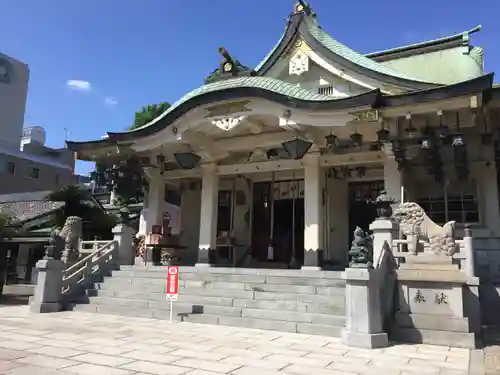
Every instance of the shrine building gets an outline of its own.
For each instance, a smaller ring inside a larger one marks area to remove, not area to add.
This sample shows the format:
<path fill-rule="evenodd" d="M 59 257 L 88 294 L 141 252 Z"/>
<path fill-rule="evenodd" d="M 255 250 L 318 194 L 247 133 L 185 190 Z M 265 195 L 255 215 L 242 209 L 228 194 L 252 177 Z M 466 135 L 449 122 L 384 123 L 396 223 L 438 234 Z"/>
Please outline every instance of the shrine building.
<path fill-rule="evenodd" d="M 247 67 L 224 48 L 220 48 L 221 64 L 201 86 L 189 92 L 153 121 L 133 131 L 109 132 L 104 139 L 84 142 L 66 142 L 80 160 L 96 161 L 105 158 L 139 157 L 149 179 L 149 188 L 141 216 L 139 233 L 146 234 L 163 221 L 166 193 L 176 189 L 181 195 L 179 232 L 171 234 L 182 249 L 179 256 L 181 264 L 241 266 L 314 269 L 347 266 L 353 230 L 358 226 L 366 230 L 376 217 L 373 201 L 383 189 L 398 202 L 409 201 L 417 202 L 438 225 L 456 220 L 458 232 L 468 223 L 478 238 L 495 240 L 500 234 L 500 213 L 498 169 L 500 165 L 500 87 L 493 84 L 493 73 L 484 72 L 484 49 L 472 44 L 471 38 L 481 27 L 439 39 L 362 55 L 335 39 L 323 30 L 315 13 L 307 2 L 299 1 L 289 16 L 285 31 L 278 42 L 256 67 Z"/>

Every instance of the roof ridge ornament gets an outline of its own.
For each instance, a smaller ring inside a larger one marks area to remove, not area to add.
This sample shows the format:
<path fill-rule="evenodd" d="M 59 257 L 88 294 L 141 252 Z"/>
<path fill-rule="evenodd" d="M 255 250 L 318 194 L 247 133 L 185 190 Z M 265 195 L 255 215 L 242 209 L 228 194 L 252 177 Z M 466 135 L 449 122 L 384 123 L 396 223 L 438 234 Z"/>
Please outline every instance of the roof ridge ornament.
<path fill-rule="evenodd" d="M 243 65 L 237 59 L 230 55 L 225 47 L 219 47 L 218 51 L 221 55 L 223 59 L 219 67 L 212 72 L 205 80 L 206 84 L 214 82 L 219 80 L 232 78 L 244 76 L 255 76 L 256 72 L 248 67 Z"/>
<path fill-rule="evenodd" d="M 316 14 L 313 10 L 309 3 L 309 2 L 302 0 L 298 0 L 298 1 L 294 7 L 294 14 L 298 14 L 303 13 L 307 15 L 307 16 L 311 16 L 314 20 L 316 18 Z"/>

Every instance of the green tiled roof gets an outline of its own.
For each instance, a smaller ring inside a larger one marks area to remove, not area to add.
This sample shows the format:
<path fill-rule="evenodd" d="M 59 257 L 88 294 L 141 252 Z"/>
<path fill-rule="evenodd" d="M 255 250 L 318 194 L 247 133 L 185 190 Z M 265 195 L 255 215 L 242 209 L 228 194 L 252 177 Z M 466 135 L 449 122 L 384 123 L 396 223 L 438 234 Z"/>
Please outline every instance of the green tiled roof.
<path fill-rule="evenodd" d="M 315 22 L 305 18 L 304 20 L 312 37 L 313 37 L 332 52 L 355 64 L 379 73 L 407 80 L 422 82 L 422 81 L 416 78 L 385 66 L 353 50 L 334 39 L 329 35 Z M 428 82 L 433 83 L 439 84 L 439 82 Z"/>
<path fill-rule="evenodd" d="M 219 81 L 202 86 L 188 93 L 169 107 L 164 113 L 151 122 L 129 132 L 132 133 L 156 123 L 183 103 L 197 96 L 212 92 L 239 87 L 250 87 L 262 89 L 270 91 L 298 99 L 309 101 L 331 101 L 332 97 L 319 94 L 280 80 L 268 77 L 250 76 L 252 77 L 242 77 L 224 80 Z"/>
<path fill-rule="evenodd" d="M 468 40 L 470 34 L 478 32 L 483 28 L 480 24 L 474 28 L 463 32 L 440 38 L 435 39 L 422 42 L 419 42 L 386 50 L 378 51 L 366 54 L 367 57 L 372 58 L 390 54 L 403 52 L 440 44 L 443 44 L 455 41 L 461 41 Z"/>
<path fill-rule="evenodd" d="M 262 67 L 271 56 L 282 41 L 285 35 L 285 33 L 284 33 L 279 40 L 271 50 L 257 66 L 255 69 L 255 71 L 257 71 L 262 68 Z"/>
<path fill-rule="evenodd" d="M 425 81 L 386 66 L 380 63 L 375 61 L 370 58 L 359 53 L 339 42 L 333 38 L 321 28 L 315 19 L 306 15 L 302 20 L 306 25 L 310 35 L 326 48 L 332 52 L 353 63 L 376 72 L 389 76 L 406 80 L 423 83 L 436 84 L 441 84 L 441 82 L 435 81 Z M 259 71 L 271 57 L 274 52 L 276 51 L 286 34 L 286 31 L 278 42 L 262 61 L 257 66 L 254 70 Z"/>

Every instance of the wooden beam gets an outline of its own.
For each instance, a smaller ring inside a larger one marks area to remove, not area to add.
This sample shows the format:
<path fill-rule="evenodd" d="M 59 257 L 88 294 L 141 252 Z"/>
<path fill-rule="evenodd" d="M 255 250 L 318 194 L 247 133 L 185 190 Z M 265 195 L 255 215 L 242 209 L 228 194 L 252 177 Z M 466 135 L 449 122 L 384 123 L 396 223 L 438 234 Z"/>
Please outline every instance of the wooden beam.
<path fill-rule="evenodd" d="M 217 166 L 216 173 L 221 176 L 266 172 L 288 170 L 295 170 L 303 168 L 303 160 L 293 160 L 285 159 L 283 160 L 278 160 L 239 164 Z M 357 165 L 376 164 L 383 163 L 386 157 L 383 151 L 371 151 L 369 152 L 364 152 L 348 154 L 338 154 L 324 155 L 320 157 L 320 166 L 327 167 Z M 197 168 L 192 170 L 178 170 L 165 172 L 165 179 L 194 178 L 201 178 L 201 169 Z"/>
<path fill-rule="evenodd" d="M 230 156 L 228 152 L 225 149 L 218 147 L 214 144 L 214 140 L 198 132 L 190 132 L 190 131 L 182 133 L 180 140 L 186 142 L 194 149 L 194 151 L 206 161 L 212 161 L 226 158 Z"/>

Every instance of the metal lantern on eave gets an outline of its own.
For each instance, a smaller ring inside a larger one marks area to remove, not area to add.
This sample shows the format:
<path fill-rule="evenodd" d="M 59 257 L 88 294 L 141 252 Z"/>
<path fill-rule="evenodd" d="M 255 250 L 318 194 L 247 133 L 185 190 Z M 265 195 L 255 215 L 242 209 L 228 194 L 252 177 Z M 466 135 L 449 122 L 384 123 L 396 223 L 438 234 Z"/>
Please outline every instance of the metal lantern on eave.
<path fill-rule="evenodd" d="M 183 169 L 192 169 L 196 167 L 201 158 L 200 156 L 194 153 L 190 152 L 185 152 L 183 153 L 175 153 L 174 156 L 179 166 Z"/>
<path fill-rule="evenodd" d="M 338 141 L 338 137 L 335 135 L 331 134 L 325 137 L 326 144 L 326 147 L 329 148 L 333 149 L 337 148 L 339 142 Z"/>
<path fill-rule="evenodd" d="M 455 147 L 464 147 L 465 145 L 463 134 L 459 133 L 455 133 L 452 137 L 452 146 Z"/>
<path fill-rule="evenodd" d="M 363 141 L 363 135 L 357 132 L 357 131 L 349 136 L 354 146 L 357 147 L 361 146 L 361 145 Z"/>
<path fill-rule="evenodd" d="M 389 139 L 390 131 L 384 128 L 382 128 L 378 131 L 377 132 L 377 139 L 379 143 L 387 142 Z"/>
<path fill-rule="evenodd" d="M 302 159 L 307 152 L 312 146 L 312 142 L 296 137 L 295 139 L 281 143 L 286 152 L 289 154 L 290 158 L 297 160 Z"/>
<path fill-rule="evenodd" d="M 434 144 L 432 137 L 426 136 L 421 141 L 421 148 L 424 149 L 429 149 L 433 148 Z"/>

